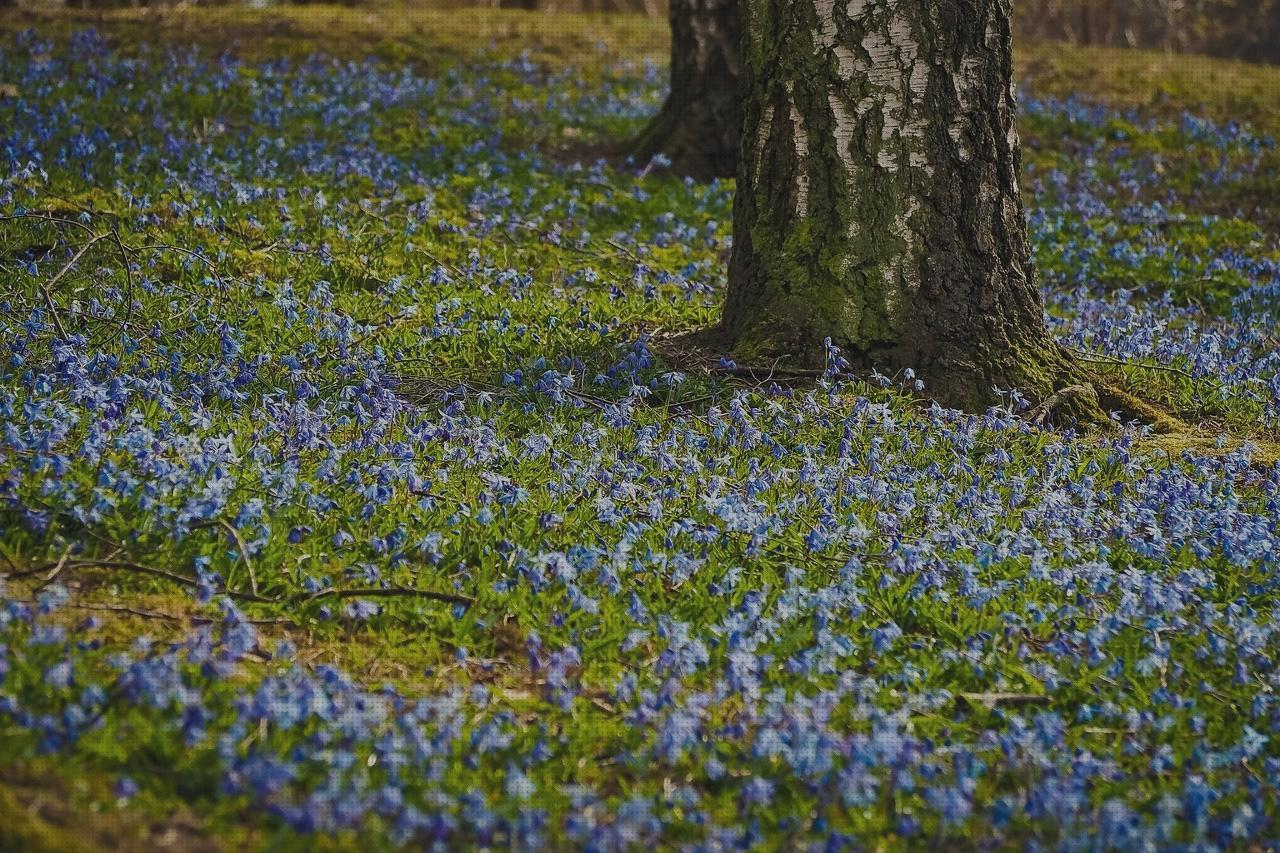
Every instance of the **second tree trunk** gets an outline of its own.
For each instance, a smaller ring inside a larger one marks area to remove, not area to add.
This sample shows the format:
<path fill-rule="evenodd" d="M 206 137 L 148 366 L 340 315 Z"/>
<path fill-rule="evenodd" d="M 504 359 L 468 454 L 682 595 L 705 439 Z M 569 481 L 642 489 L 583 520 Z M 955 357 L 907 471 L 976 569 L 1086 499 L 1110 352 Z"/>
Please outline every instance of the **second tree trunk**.
<path fill-rule="evenodd" d="M 740 68 L 741 0 L 670 0 L 670 17 L 672 37 L 671 86 L 665 105 L 633 145 L 633 154 L 645 165 L 657 154 L 668 156 L 673 171 L 700 180 L 736 176 L 741 118 L 739 86 Z"/>

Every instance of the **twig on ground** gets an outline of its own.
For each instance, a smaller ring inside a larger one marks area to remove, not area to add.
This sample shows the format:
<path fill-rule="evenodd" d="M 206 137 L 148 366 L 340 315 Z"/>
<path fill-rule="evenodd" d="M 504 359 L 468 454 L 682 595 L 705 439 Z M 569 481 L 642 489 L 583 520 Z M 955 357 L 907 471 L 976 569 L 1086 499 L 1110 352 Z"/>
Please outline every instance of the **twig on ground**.
<path fill-rule="evenodd" d="M 342 589 L 330 588 L 314 593 L 304 599 L 304 603 L 310 603 L 328 597 L 333 597 L 341 599 L 352 598 L 401 597 L 416 597 L 471 607 L 475 602 L 474 598 L 459 594 L 437 592 L 404 587 Z"/>
<path fill-rule="evenodd" d="M 91 236 L 95 236 L 93 229 L 83 223 L 73 220 L 36 212 L 27 212 L 25 213 L 11 214 L 0 216 L 0 221 L 10 221 L 31 219 L 64 225 L 70 225 L 87 233 Z"/>
<path fill-rule="evenodd" d="M 243 561 L 246 567 L 250 583 L 250 590 L 254 595 L 258 595 L 258 585 L 255 571 L 245 543 L 238 530 L 226 520 L 218 519 L 211 521 L 198 523 L 191 526 L 192 530 L 220 527 L 232 537 L 238 548 Z"/>
<path fill-rule="evenodd" d="M 604 242 L 611 247 L 627 256 L 630 259 L 636 263 L 644 263 L 636 254 L 626 247 L 611 239 L 604 240 Z"/>
<path fill-rule="evenodd" d="M 194 614 L 176 614 L 159 611 L 147 610 L 130 606 L 101 603 L 90 603 L 72 602 L 60 606 L 83 610 L 118 613 L 143 618 L 175 622 L 180 623 L 189 621 L 194 624 L 215 624 L 221 621 L 219 618 Z M 256 618 L 247 618 L 243 621 L 256 626 L 277 626 L 289 628 L 300 628 L 297 622 L 286 617 L 268 619 Z M 35 606 L 38 602 L 27 600 L 17 600 L 24 605 Z"/>
<path fill-rule="evenodd" d="M 1100 355 L 1076 348 L 1070 348 L 1076 357 L 1083 361 L 1125 367 L 1133 367 L 1175 374 L 1193 381 L 1198 380 L 1195 375 L 1185 370 L 1168 365 L 1152 364 L 1124 360 Z"/>
<path fill-rule="evenodd" d="M 790 368 L 779 365 L 783 359 L 779 356 L 768 368 L 752 366 L 719 366 L 707 368 L 711 374 L 716 374 L 747 378 L 764 382 L 774 381 L 776 376 L 777 381 L 785 381 L 808 378 L 820 378 L 826 375 L 827 371 L 823 370 L 806 368 Z"/>
<path fill-rule="evenodd" d="M 224 278 L 213 261 L 201 253 L 180 246 L 165 244 L 152 244 L 134 247 L 125 247 L 132 252 L 155 251 L 174 251 L 185 255 L 206 265 L 213 274 L 220 284 L 224 283 Z"/>
<path fill-rule="evenodd" d="M 998 706 L 1004 706 L 1015 707 L 1050 704 L 1051 697 L 1043 694 L 994 692 L 990 693 L 961 693 L 956 695 L 957 702 L 972 707 L 982 707 L 988 710 L 992 710 Z"/>
<path fill-rule="evenodd" d="M 114 319 L 119 327 L 117 338 L 130 323 L 133 315 L 133 303 L 136 284 L 129 257 L 148 251 L 175 251 L 200 261 L 206 265 L 220 284 L 224 283 L 224 279 L 214 262 L 202 254 L 180 246 L 161 244 L 138 246 L 130 246 L 123 241 L 117 227 L 113 226 L 109 231 L 98 233 L 83 223 L 61 217 L 36 213 L 23 213 L 0 216 L 0 221 L 32 220 L 76 227 L 90 235 L 89 239 L 51 280 L 39 285 L 40 292 L 55 328 L 61 338 L 67 338 L 67 331 L 52 296 L 53 288 L 93 245 L 103 240 L 110 240 L 115 246 L 126 276 L 126 287 L 123 317 Z"/>
<path fill-rule="evenodd" d="M 266 597 L 258 594 L 229 589 L 223 590 L 222 594 L 234 599 L 272 605 L 305 604 L 329 597 L 339 598 L 415 597 L 471 607 L 475 602 L 474 598 L 461 594 L 436 592 L 405 587 L 381 588 L 327 589 L 304 596 Z M 118 569 L 157 577 L 192 588 L 198 585 L 199 579 L 133 561 L 113 559 L 84 559 L 66 560 L 62 570 L 73 570 L 81 568 Z M 9 576 L 18 579 L 40 574 L 51 567 L 46 565 Z"/>
<path fill-rule="evenodd" d="M 135 282 L 128 251 L 120 237 L 118 229 L 113 226 L 109 233 L 110 238 L 116 247 L 126 276 L 127 286 L 125 297 L 125 315 L 123 319 L 123 324 L 129 323 L 132 318 Z M 123 334 L 123 325 L 117 327 L 116 340 Z"/>
<path fill-rule="evenodd" d="M 109 236 L 108 234 L 98 234 L 85 243 L 50 281 L 40 285 L 41 294 L 60 338 L 66 339 L 68 335 L 59 315 L 51 294 L 53 288 L 93 245 Z"/>
<path fill-rule="evenodd" d="M 66 560 L 62 570 L 72 570 L 83 568 L 119 569 L 154 576 L 192 587 L 197 586 L 197 579 L 166 570 L 131 561 L 111 558 L 106 559 L 80 558 L 82 559 Z M 48 564 L 15 574 L 11 577 L 22 578 L 42 574 L 58 564 Z"/>
<path fill-rule="evenodd" d="M 63 570 L 73 549 L 73 545 L 68 545 L 54 567 L 43 579 L 37 587 L 37 591 L 51 584 L 60 574 Z"/>

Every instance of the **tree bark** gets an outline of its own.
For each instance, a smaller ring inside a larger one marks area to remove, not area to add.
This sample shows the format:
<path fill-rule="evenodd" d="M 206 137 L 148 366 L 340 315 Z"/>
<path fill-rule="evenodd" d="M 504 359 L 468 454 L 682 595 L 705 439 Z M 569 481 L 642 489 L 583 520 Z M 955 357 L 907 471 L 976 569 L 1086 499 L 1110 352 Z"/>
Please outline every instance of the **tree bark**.
<path fill-rule="evenodd" d="M 1035 283 L 1019 186 L 1020 148 L 1014 122 L 1010 0 L 755 0 L 747 0 L 743 150 L 738 179 L 728 297 L 720 330 L 723 340 L 742 356 L 787 355 L 803 365 L 821 366 L 828 337 L 855 363 L 895 370 L 911 367 L 926 383 L 928 394 L 950 405 L 977 411 L 995 400 L 992 387 L 1014 388 L 1040 400 L 1069 382 L 1075 365 L 1046 331 L 1041 295 Z"/>
<path fill-rule="evenodd" d="M 672 171 L 701 180 L 736 176 L 741 122 L 739 83 L 740 77 L 741 0 L 671 0 L 669 12 L 672 35 L 671 88 L 663 108 L 632 146 L 636 159 L 647 164 L 657 153 L 670 157 Z"/>

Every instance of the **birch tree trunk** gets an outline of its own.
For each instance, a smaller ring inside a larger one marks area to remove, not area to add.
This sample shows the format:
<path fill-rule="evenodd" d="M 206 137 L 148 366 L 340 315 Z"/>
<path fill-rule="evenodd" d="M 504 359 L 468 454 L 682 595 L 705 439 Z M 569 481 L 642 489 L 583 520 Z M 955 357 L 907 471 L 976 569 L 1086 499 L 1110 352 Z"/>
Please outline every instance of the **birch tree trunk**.
<path fill-rule="evenodd" d="M 1069 377 L 1075 365 L 1046 332 L 1041 295 L 1035 286 L 1019 186 L 1020 148 L 1014 125 L 1010 0 L 746 0 L 744 127 L 727 302 L 719 334 L 742 357 L 786 354 L 798 363 L 821 366 L 828 336 L 855 362 L 892 369 L 911 367 L 927 384 L 927 393 L 948 404 L 978 410 L 994 400 L 993 387 L 1017 387 L 1029 396 L 1045 397 Z"/>
<path fill-rule="evenodd" d="M 673 171 L 700 180 L 736 176 L 741 120 L 739 83 L 742 0 L 671 0 L 669 10 L 672 35 L 671 88 L 663 108 L 632 146 L 635 158 L 644 164 L 660 153 L 671 159 Z"/>

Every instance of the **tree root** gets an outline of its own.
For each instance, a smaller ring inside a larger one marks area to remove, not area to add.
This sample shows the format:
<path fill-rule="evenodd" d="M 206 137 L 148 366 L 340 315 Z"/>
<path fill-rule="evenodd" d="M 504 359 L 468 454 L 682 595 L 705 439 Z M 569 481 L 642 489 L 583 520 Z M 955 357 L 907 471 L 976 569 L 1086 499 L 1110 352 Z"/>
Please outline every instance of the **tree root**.
<path fill-rule="evenodd" d="M 1148 426 L 1157 434 L 1189 433 L 1193 428 L 1183 419 L 1117 383 L 1113 377 L 1105 377 L 1072 351 L 1053 344 L 1040 364 L 1014 363 L 1006 372 L 1015 376 L 1021 374 L 1024 381 L 1012 383 L 1038 403 L 1024 416 L 1033 424 L 1049 428 L 1071 426 L 1091 431 L 1111 432 L 1124 423 Z M 733 357 L 735 348 L 721 326 L 713 325 L 705 328 L 656 336 L 649 343 L 658 355 L 678 369 L 708 375 L 735 376 L 750 380 L 772 380 L 792 384 L 814 381 L 826 373 L 802 362 L 768 353 L 751 352 L 751 360 L 762 362 L 760 366 L 722 367 L 721 357 Z M 858 366 L 866 366 L 855 355 Z M 924 397 L 932 396 L 927 386 Z"/>
<path fill-rule="evenodd" d="M 1089 407 L 1098 407 L 1098 395 L 1093 385 L 1087 384 L 1079 384 L 1066 387 L 1052 394 L 1033 409 L 1027 416 L 1027 420 L 1036 425 L 1044 425 L 1048 424 L 1053 414 L 1066 404 L 1076 400 L 1081 400 Z"/>

